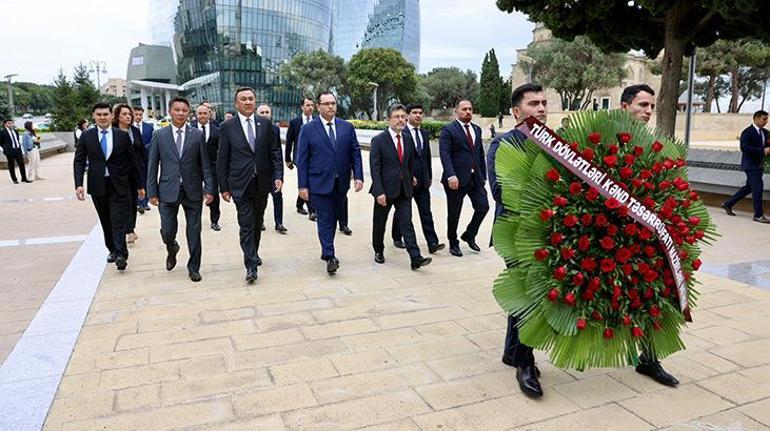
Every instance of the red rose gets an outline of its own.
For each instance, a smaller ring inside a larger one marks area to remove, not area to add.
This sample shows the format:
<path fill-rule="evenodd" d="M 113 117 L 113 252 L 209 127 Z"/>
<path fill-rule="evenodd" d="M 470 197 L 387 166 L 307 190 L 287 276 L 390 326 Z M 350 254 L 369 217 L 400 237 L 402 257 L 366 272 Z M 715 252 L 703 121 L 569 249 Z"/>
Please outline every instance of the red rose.
<path fill-rule="evenodd" d="M 622 132 L 618 134 L 618 141 L 623 144 L 627 144 L 631 140 L 632 136 L 630 133 Z"/>
<path fill-rule="evenodd" d="M 659 183 L 659 188 L 660 190 L 664 190 L 668 188 L 671 184 L 669 181 L 664 180 Z"/>
<path fill-rule="evenodd" d="M 614 155 L 608 155 L 603 158 L 603 161 L 606 166 L 610 168 L 614 168 L 616 166 L 617 162 L 617 157 Z"/>
<path fill-rule="evenodd" d="M 666 158 L 663 163 L 663 167 L 667 170 L 669 170 L 673 168 L 675 166 L 673 161 L 671 159 L 667 158 Z"/>
<path fill-rule="evenodd" d="M 573 151 L 577 151 L 578 149 L 578 143 L 573 141 L 569 144 L 569 148 L 573 150 Z"/>
<path fill-rule="evenodd" d="M 650 316 L 654 317 L 652 318 L 656 318 L 660 317 L 661 313 L 660 309 L 655 305 L 654 305 L 650 307 L 649 312 Z"/>
<path fill-rule="evenodd" d="M 614 336 L 614 332 L 612 328 L 605 328 L 604 332 L 603 333 L 603 337 L 606 339 L 612 339 Z"/>
<path fill-rule="evenodd" d="M 632 186 L 635 188 L 640 188 L 643 186 L 643 182 L 641 179 L 635 178 L 631 180 Z"/>
<path fill-rule="evenodd" d="M 549 291 L 547 298 L 552 302 L 556 302 L 558 298 L 559 294 L 559 292 L 557 289 L 553 288 Z"/>
<path fill-rule="evenodd" d="M 632 336 L 638 338 L 640 338 L 644 336 L 644 334 L 643 330 L 639 327 L 634 327 L 632 330 Z"/>
<path fill-rule="evenodd" d="M 588 135 L 588 137 L 589 141 L 595 145 L 599 144 L 601 141 L 601 136 L 600 134 L 596 132 L 593 132 Z"/>
<path fill-rule="evenodd" d="M 702 264 L 702 262 L 700 259 L 696 259 L 692 262 L 692 266 L 691 264 L 693 270 L 699 270 Z"/>
<path fill-rule="evenodd" d="M 635 146 L 633 150 L 634 155 L 637 157 L 639 157 L 643 155 L 644 150 L 643 148 L 639 146 Z"/>
<path fill-rule="evenodd" d="M 587 251 L 590 247 L 590 241 L 588 236 L 587 235 L 583 235 L 579 238 L 578 243 L 578 249 L 581 251 Z"/>
<path fill-rule="evenodd" d="M 602 314 L 597 311 L 593 311 L 591 315 L 592 319 L 596 320 L 597 321 L 602 321 L 604 320 Z"/>
<path fill-rule="evenodd" d="M 677 167 L 683 167 L 687 164 L 685 159 L 680 158 L 675 161 Z"/>
<path fill-rule="evenodd" d="M 644 254 L 648 257 L 653 257 L 656 253 L 656 248 L 650 245 L 646 245 L 643 249 Z"/>
<path fill-rule="evenodd" d="M 614 270 L 615 270 L 616 266 L 615 262 L 610 258 L 605 258 L 601 260 L 600 268 L 601 267 L 602 272 L 610 272 Z"/>
<path fill-rule="evenodd" d="M 596 262 L 594 258 L 590 257 L 586 258 L 584 258 L 581 262 L 581 267 L 584 271 L 589 272 L 593 271 L 596 267 Z"/>
<path fill-rule="evenodd" d="M 653 144 L 652 146 L 652 150 L 655 152 L 660 152 L 663 148 L 663 144 L 656 140 Z"/>
<path fill-rule="evenodd" d="M 560 179 L 560 175 L 558 171 L 554 168 L 551 168 L 546 174 L 547 179 L 553 182 L 555 182 L 559 180 Z"/>
<path fill-rule="evenodd" d="M 646 180 L 652 178 L 653 174 L 650 170 L 645 169 L 640 172 L 640 178 L 644 180 Z"/>
<path fill-rule="evenodd" d="M 560 266 L 555 269 L 553 273 L 553 278 L 557 280 L 562 280 L 566 276 L 567 272 L 566 268 L 564 266 Z"/>
<path fill-rule="evenodd" d="M 553 204 L 557 206 L 562 207 L 567 205 L 568 201 L 565 197 L 556 195 L 553 200 Z"/>
<path fill-rule="evenodd" d="M 609 236 L 604 236 L 599 242 L 601 247 L 606 250 L 610 250 L 614 248 L 615 244 L 615 241 Z"/>
<path fill-rule="evenodd" d="M 593 221 L 593 218 L 591 214 L 583 214 L 580 220 L 581 224 L 585 227 L 590 227 Z"/>
<path fill-rule="evenodd" d="M 611 236 L 615 236 L 616 235 L 618 231 L 618 227 L 615 225 L 610 225 L 608 226 L 607 227 L 607 234 Z"/>
<path fill-rule="evenodd" d="M 579 182 L 575 181 L 570 184 L 569 189 L 570 194 L 575 195 L 579 195 L 582 191 L 582 184 Z"/>
<path fill-rule="evenodd" d="M 564 298 L 564 303 L 570 306 L 574 306 L 576 301 L 576 299 L 575 295 L 571 292 L 570 292 L 566 294 Z"/>
<path fill-rule="evenodd" d="M 699 217 L 695 216 L 692 216 L 688 218 L 688 222 L 693 226 L 697 226 L 700 222 L 701 221 Z"/>
<path fill-rule="evenodd" d="M 584 277 L 582 273 L 579 273 L 572 277 L 572 283 L 575 287 L 579 287 L 583 284 L 584 280 Z"/>
<path fill-rule="evenodd" d="M 589 148 L 585 148 L 582 153 L 582 157 L 586 160 L 591 161 L 594 159 L 595 154 L 593 149 Z"/>
<path fill-rule="evenodd" d="M 595 296 L 594 291 L 589 289 L 586 289 L 582 294 L 581 296 L 584 300 L 589 301 L 593 301 Z"/>
<path fill-rule="evenodd" d="M 619 208 L 622 204 L 615 198 L 611 197 L 605 201 L 605 206 L 609 209 L 615 209 Z"/>
<path fill-rule="evenodd" d="M 638 238 L 641 240 L 646 241 L 652 238 L 653 234 L 651 231 L 645 228 L 646 229 L 640 229 L 637 234 Z"/>
<path fill-rule="evenodd" d="M 699 196 L 697 192 L 693 190 L 691 191 L 690 192 L 690 200 L 695 201 L 697 201 L 699 198 Z"/>
<path fill-rule="evenodd" d="M 630 250 L 624 247 L 620 247 L 617 251 L 615 255 L 615 259 L 619 262 L 625 264 L 632 256 Z"/>
<path fill-rule="evenodd" d="M 643 295 L 645 299 L 652 299 L 654 296 L 654 289 L 651 287 L 650 287 L 645 290 L 644 295 Z"/>
<path fill-rule="evenodd" d="M 629 154 L 628 154 L 624 156 L 624 161 L 625 165 L 630 167 L 631 166 L 633 165 L 635 161 L 635 157 L 633 155 Z"/>
<path fill-rule="evenodd" d="M 553 217 L 554 213 L 554 211 L 550 209 L 543 209 L 540 213 L 540 218 L 543 222 L 547 222 L 548 221 Z"/>
<path fill-rule="evenodd" d="M 592 201 L 596 200 L 599 196 L 599 192 L 594 188 L 592 187 L 587 191 L 585 196 L 587 200 Z"/>
<path fill-rule="evenodd" d="M 634 289 L 629 289 L 626 293 L 626 294 L 630 300 L 636 300 L 638 297 L 638 290 Z"/>
<path fill-rule="evenodd" d="M 689 183 L 684 181 L 674 185 L 680 191 L 684 191 L 688 189 L 689 187 Z"/>
<path fill-rule="evenodd" d="M 624 233 L 629 236 L 632 236 L 636 234 L 637 230 L 637 225 L 634 223 L 630 224 L 629 224 L 624 227 Z"/>
<path fill-rule="evenodd" d="M 575 255 L 575 251 L 571 248 L 569 247 L 565 247 L 560 250 L 560 252 L 563 260 L 567 261 L 571 259 Z"/>
<path fill-rule="evenodd" d="M 605 215 L 601 214 L 595 217 L 597 218 L 595 220 L 595 224 L 600 227 L 605 227 L 608 225 L 608 221 Z"/>
<path fill-rule="evenodd" d="M 690 207 L 692 203 L 689 199 L 684 199 L 681 204 L 683 208 L 688 208 Z"/>
<path fill-rule="evenodd" d="M 588 289 L 592 291 L 598 291 L 601 286 L 601 281 L 598 277 L 593 277 L 590 281 L 589 280 Z"/>
<path fill-rule="evenodd" d="M 551 244 L 555 246 L 559 244 L 563 241 L 564 237 L 563 234 L 556 232 L 558 233 L 553 233 L 550 238 L 550 240 Z"/>
<path fill-rule="evenodd" d="M 625 275 L 630 275 L 633 271 L 633 266 L 630 264 L 627 263 L 623 265 L 622 264 L 621 269 Z"/>
<path fill-rule="evenodd" d="M 627 326 L 631 324 L 632 320 L 630 316 L 628 315 L 624 315 L 623 318 L 623 325 Z"/>
<path fill-rule="evenodd" d="M 578 330 L 582 330 L 586 328 L 587 323 L 585 319 L 579 318 L 577 321 L 576 326 Z"/>
<path fill-rule="evenodd" d="M 626 179 L 627 179 L 631 178 L 634 174 L 633 170 L 628 167 L 624 167 L 619 170 L 619 171 L 621 178 Z"/>
<path fill-rule="evenodd" d="M 616 145 L 613 144 L 608 146 L 608 151 L 610 155 L 615 155 L 618 153 L 619 149 L 620 148 Z"/>
<path fill-rule="evenodd" d="M 563 225 L 570 228 L 575 226 L 578 222 L 578 219 L 576 215 L 570 214 L 564 217 L 563 221 Z"/>
<path fill-rule="evenodd" d="M 534 255 L 536 259 L 536 260 L 541 261 L 545 260 L 549 255 L 549 250 L 544 248 L 540 248 L 540 249 L 535 250 Z"/>
<path fill-rule="evenodd" d="M 694 234 L 696 239 L 698 239 L 699 240 L 704 238 L 705 234 L 706 233 L 702 230 L 696 230 Z"/>
<path fill-rule="evenodd" d="M 652 168 L 652 172 L 657 175 L 658 174 L 660 174 L 663 170 L 663 166 L 661 163 L 657 162 L 653 164 Z"/>
<path fill-rule="evenodd" d="M 651 269 L 644 272 L 644 278 L 646 282 L 650 283 L 654 281 L 658 278 L 659 274 L 655 271 Z"/>
<path fill-rule="evenodd" d="M 689 255 L 689 253 L 685 250 L 684 249 L 679 252 L 679 255 L 682 260 L 686 260 Z"/>

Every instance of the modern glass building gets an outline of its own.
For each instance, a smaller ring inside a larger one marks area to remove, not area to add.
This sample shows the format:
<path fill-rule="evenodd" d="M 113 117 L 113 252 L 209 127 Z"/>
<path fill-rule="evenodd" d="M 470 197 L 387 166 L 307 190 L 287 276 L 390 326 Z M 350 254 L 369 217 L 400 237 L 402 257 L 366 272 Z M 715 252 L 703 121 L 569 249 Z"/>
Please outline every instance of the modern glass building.
<path fill-rule="evenodd" d="M 370 48 L 392 48 L 401 52 L 403 56 L 419 70 L 420 42 L 420 13 L 419 0 L 334 0 L 332 11 L 333 15 L 332 26 L 332 52 L 342 57 L 347 61 L 357 52 L 361 49 Z"/>

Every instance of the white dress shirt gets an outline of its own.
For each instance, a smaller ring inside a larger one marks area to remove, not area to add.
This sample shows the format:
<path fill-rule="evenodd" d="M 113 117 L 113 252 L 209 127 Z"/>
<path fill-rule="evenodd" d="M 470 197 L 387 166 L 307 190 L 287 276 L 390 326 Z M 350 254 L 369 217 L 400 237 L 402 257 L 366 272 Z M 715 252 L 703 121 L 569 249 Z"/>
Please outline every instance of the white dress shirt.
<path fill-rule="evenodd" d="M 312 116 L 304 116 L 304 115 L 302 116 L 303 120 L 303 125 L 308 123 L 312 121 Z"/>
<path fill-rule="evenodd" d="M 238 115 L 242 128 L 244 135 L 248 138 L 248 134 L 247 119 L 251 119 L 251 123 L 254 135 L 256 140 L 257 130 L 257 126 L 254 114 L 248 117 L 244 116 L 239 111 Z"/>
<path fill-rule="evenodd" d="M 398 154 L 398 143 L 397 136 L 400 135 L 402 151 L 402 155 L 405 155 L 405 146 L 403 134 L 403 130 L 402 129 L 402 133 L 396 133 L 396 131 L 389 127 L 388 130 L 392 139 L 394 146 Z"/>

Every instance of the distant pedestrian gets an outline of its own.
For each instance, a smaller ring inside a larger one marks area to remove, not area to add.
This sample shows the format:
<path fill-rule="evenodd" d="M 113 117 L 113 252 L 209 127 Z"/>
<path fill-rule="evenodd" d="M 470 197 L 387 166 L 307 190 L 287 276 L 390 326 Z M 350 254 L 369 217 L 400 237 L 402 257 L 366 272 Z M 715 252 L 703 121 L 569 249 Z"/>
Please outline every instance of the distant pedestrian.
<path fill-rule="evenodd" d="M 273 187 L 270 192 L 272 197 L 275 228 L 276 231 L 282 234 L 286 234 L 287 229 L 283 224 L 283 195 L 281 189 Z M 272 120 L 272 111 L 269 105 L 264 103 L 257 106 L 256 114 L 269 120 Z M 278 125 L 272 124 L 273 129 L 276 136 L 280 137 L 280 129 Z M 260 230 L 265 230 L 264 219 Z"/>
<path fill-rule="evenodd" d="M 31 183 L 32 181 L 27 179 L 23 156 L 23 150 L 18 132 L 15 129 L 14 122 L 11 118 L 4 120 L 4 127 L 0 133 L 0 147 L 2 147 L 3 153 L 6 157 L 9 174 L 14 184 L 18 184 L 18 180 L 15 171 L 15 165 L 18 164 L 21 175 L 22 182 Z"/>
<path fill-rule="evenodd" d="M 230 119 L 234 117 L 232 116 L 235 116 L 235 112 L 233 111 L 227 111 L 225 114 L 225 121 Z"/>
<path fill-rule="evenodd" d="M 490 127 L 489 127 L 491 138 L 493 138 L 493 140 L 496 136 L 496 130 L 494 124 L 490 124 Z"/>
<path fill-rule="evenodd" d="M 498 124 L 498 128 L 502 128 L 503 126 L 503 116 L 502 112 L 499 112 L 497 116 Z"/>
<path fill-rule="evenodd" d="M 44 180 L 39 176 L 40 162 L 40 136 L 35 132 L 32 121 L 27 121 L 24 125 L 25 131 L 22 137 L 22 146 L 28 157 L 28 163 L 26 168 L 27 178 L 38 180 Z"/>
<path fill-rule="evenodd" d="M 80 140 L 82 134 L 88 127 L 88 121 L 85 119 L 83 119 L 78 121 L 76 128 L 74 132 L 74 144 L 76 148 Z"/>
<path fill-rule="evenodd" d="M 138 188 L 144 188 L 144 179 L 146 175 L 141 175 L 146 168 L 147 164 L 145 157 L 144 147 L 140 131 L 132 124 L 134 117 L 131 107 L 126 104 L 117 104 L 113 109 L 113 118 L 112 122 L 113 126 L 127 133 L 139 167 L 140 174 Z M 135 233 L 136 221 L 138 209 L 136 203 L 139 199 L 136 188 L 131 188 L 131 194 L 132 198 L 130 215 L 127 220 L 126 239 L 126 243 L 133 243 L 138 239 L 138 235 Z"/>
<path fill-rule="evenodd" d="M 764 127 L 768 121 L 768 112 L 761 110 L 754 112 L 753 123 L 743 131 L 740 137 L 740 148 L 742 153 L 741 166 L 747 177 L 746 184 L 742 187 L 729 199 L 721 205 L 728 215 L 735 216 L 732 208 L 735 204 L 750 194 L 752 195 L 754 211 L 753 220 L 760 223 L 770 223 L 770 219 L 766 218 L 763 211 L 763 181 L 762 177 L 764 169 L 766 156 L 770 154 L 770 135 Z"/>

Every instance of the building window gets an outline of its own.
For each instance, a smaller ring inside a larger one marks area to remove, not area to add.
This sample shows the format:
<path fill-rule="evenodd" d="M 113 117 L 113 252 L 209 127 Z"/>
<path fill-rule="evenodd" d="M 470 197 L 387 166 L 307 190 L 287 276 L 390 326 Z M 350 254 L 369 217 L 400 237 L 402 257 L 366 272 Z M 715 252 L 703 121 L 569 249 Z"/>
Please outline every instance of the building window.
<path fill-rule="evenodd" d="M 601 109 L 605 110 L 609 110 L 610 108 L 610 98 L 608 97 L 602 97 L 601 102 Z"/>
<path fill-rule="evenodd" d="M 132 57 L 132 65 L 134 66 L 143 65 L 143 63 L 144 57 L 142 56 Z"/>

